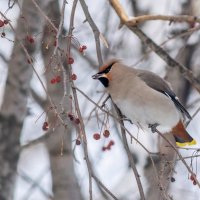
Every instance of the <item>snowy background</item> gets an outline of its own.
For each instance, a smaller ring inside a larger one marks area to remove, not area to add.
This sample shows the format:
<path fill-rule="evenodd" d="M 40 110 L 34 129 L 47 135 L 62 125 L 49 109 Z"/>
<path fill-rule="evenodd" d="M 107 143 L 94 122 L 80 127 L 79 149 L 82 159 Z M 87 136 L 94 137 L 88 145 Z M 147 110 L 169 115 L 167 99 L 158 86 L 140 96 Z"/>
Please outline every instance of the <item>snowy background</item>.
<path fill-rule="evenodd" d="M 86 131 L 88 139 L 89 151 L 95 172 L 102 182 L 117 196 L 124 200 L 138 199 L 139 195 L 132 170 L 128 166 L 128 160 L 120 136 L 116 130 L 116 125 L 110 118 L 110 126 L 111 138 L 116 142 L 111 151 L 102 152 L 102 146 L 109 141 L 105 139 L 96 142 L 93 138 L 93 133 L 100 132 L 101 126 L 97 126 L 96 118 L 93 116 L 87 123 L 87 118 L 94 106 L 81 95 L 79 93 L 79 100 L 84 119 L 86 123 Z M 92 16 L 100 30 L 107 40 L 109 46 L 108 53 L 109 57 L 118 57 L 123 59 L 126 64 L 133 66 L 142 58 L 140 41 L 134 34 L 124 27 L 118 30 L 119 20 L 113 9 L 110 9 L 109 2 L 100 0 L 93 1 L 87 0 L 86 2 Z M 50 168 L 47 150 L 43 144 L 38 144 L 22 151 L 19 162 L 18 171 L 24 173 L 33 180 L 39 181 L 39 187 L 32 188 L 30 184 L 22 177 L 18 177 L 15 193 L 15 200 L 45 200 L 46 198 L 42 195 L 41 190 L 51 194 L 51 177 Z M 85 60 L 78 55 L 72 70 L 77 74 L 78 78 L 74 84 L 97 103 L 102 94 L 103 88 L 99 82 L 93 80 L 91 77 L 96 72 L 95 68 L 91 68 Z M 177 180 L 171 184 L 170 193 L 174 199 L 179 200 L 183 198 L 190 200 L 195 200 L 200 199 L 200 191 L 198 187 L 193 185 L 188 178 L 188 172 L 180 161 L 176 165 L 174 178 Z M 31 115 L 26 118 L 20 140 L 21 144 L 25 144 L 29 141 L 38 138 L 44 134 L 41 128 L 45 115 L 36 122 L 43 110 L 30 97 L 28 105 L 30 109 Z M 75 26 L 75 30 L 74 34 L 80 42 L 87 45 L 87 49 L 86 54 L 90 56 L 98 66 L 95 51 L 95 45 L 92 32 L 87 23 L 83 23 L 85 18 L 79 4 L 76 11 Z M 140 0 L 139 4 L 140 10 L 149 10 L 150 14 L 178 15 L 182 12 L 181 4 L 185 1 L 177 0 L 156 0 L 152 1 L 146 0 Z M 179 27 L 182 28 L 185 24 L 173 24 L 169 25 L 169 22 L 155 21 L 151 21 L 144 24 L 142 30 L 158 44 L 168 39 L 172 30 Z M 78 146 L 75 150 L 75 155 L 78 162 L 74 161 L 76 169 L 75 169 L 82 192 L 86 199 L 88 199 L 88 174 L 83 155 L 82 147 Z M 166 71 L 166 64 L 154 53 L 150 53 L 146 59 L 135 66 L 155 72 L 164 78 Z M 157 152 L 157 137 L 155 134 L 143 132 L 133 125 L 126 123 L 127 127 L 136 138 L 146 147 L 153 152 Z M 145 177 L 143 174 L 143 168 L 146 163 L 147 153 L 134 141 L 130 145 L 131 151 L 135 153 L 138 159 L 137 166 L 146 190 L 147 186 Z M 200 113 L 192 121 L 187 129 L 200 145 Z M 1 104 L 4 90 L 7 73 L 7 64 L 0 58 L 0 102 Z M 13 43 L 0 37 L 0 51 L 8 60 L 11 54 Z M 183 44 L 178 38 L 167 43 L 166 48 L 170 50 L 170 55 L 174 58 Z M 16 6 L 6 14 L 11 21 L 13 26 L 16 26 L 16 21 L 19 15 L 19 8 Z M 42 77 L 44 72 L 43 63 L 41 60 L 41 51 L 35 55 L 36 64 L 35 65 L 38 72 Z M 45 94 L 40 84 L 34 75 L 30 84 L 45 98 Z M 69 0 L 66 8 L 65 27 L 69 27 L 69 15 L 73 1 Z M 131 17 L 132 14 L 130 0 L 120 0 Z M 188 43 L 194 43 L 199 42 L 199 30 L 189 39 Z M 190 96 L 188 105 L 199 98 L 199 94 L 193 90 Z M 4 13 L 7 8 L 7 1 L 1 1 L 0 11 Z M 97 187 L 94 187 L 95 199 L 102 200 Z M 200 104 L 198 103 L 188 110 L 192 114 L 199 108 Z M 191 156 L 193 151 L 189 151 L 181 150 L 182 156 Z M 14 34 L 10 31 L 8 31 L 7 37 L 14 41 Z M 196 6 L 196 16 L 200 11 L 200 7 Z M 197 170 L 200 165 L 199 159 L 197 159 Z M 107 48 L 102 44 L 102 50 Z M 190 158 L 186 161 L 190 164 Z M 105 21 L 109 21 L 106 26 Z M 199 148 L 199 145 L 194 147 Z M 119 39 L 121 42 L 119 46 Z M 103 56 L 107 59 L 106 55 Z"/>

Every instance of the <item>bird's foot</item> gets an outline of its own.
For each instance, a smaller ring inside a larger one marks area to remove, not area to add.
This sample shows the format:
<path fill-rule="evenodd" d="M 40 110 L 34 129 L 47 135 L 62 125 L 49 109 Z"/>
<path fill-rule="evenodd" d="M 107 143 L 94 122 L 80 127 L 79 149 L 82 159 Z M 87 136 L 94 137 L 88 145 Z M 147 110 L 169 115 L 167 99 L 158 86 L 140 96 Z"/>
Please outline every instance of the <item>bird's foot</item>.
<path fill-rule="evenodd" d="M 123 115 L 122 121 L 123 119 L 123 121 L 127 121 L 132 124 L 133 124 L 133 123 L 130 119 Z"/>
<path fill-rule="evenodd" d="M 156 129 L 159 124 L 157 123 L 153 124 L 149 124 L 148 127 L 149 128 L 151 128 L 151 130 L 154 134 L 156 131 Z"/>

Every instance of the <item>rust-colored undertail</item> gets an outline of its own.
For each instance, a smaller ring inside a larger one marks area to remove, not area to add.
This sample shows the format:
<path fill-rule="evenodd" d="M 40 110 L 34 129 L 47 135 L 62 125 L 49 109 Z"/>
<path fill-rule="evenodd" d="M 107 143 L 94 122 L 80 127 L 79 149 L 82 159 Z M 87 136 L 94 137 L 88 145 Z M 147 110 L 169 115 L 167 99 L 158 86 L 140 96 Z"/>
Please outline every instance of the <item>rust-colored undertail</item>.
<path fill-rule="evenodd" d="M 189 134 L 186 130 L 182 122 L 180 120 L 179 122 L 172 130 L 173 135 L 175 139 L 177 146 L 184 147 L 182 146 L 191 145 L 195 145 L 196 143 L 196 142 Z"/>

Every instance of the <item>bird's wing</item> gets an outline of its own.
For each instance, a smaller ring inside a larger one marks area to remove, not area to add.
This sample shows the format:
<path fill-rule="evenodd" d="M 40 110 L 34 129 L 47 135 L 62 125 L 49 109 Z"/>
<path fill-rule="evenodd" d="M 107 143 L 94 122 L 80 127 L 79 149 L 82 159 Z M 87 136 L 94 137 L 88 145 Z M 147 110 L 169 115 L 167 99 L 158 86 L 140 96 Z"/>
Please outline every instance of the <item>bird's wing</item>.
<path fill-rule="evenodd" d="M 167 82 L 163 79 L 157 75 L 151 72 L 144 70 L 137 69 L 136 71 L 136 75 L 141 79 L 150 87 L 155 90 L 160 92 L 171 98 L 171 99 L 174 103 L 177 108 L 185 115 L 190 119 L 191 119 L 191 117 L 187 110 L 184 107 L 179 101 L 178 97 L 175 94 L 172 90 Z"/>

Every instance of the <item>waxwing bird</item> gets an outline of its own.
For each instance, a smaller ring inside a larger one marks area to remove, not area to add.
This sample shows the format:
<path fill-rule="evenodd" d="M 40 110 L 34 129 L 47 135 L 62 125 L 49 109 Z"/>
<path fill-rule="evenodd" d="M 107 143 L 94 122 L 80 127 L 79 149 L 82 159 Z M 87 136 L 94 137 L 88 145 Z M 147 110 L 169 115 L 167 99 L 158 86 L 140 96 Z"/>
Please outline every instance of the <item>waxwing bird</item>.
<path fill-rule="evenodd" d="M 100 71 L 96 74 L 91 77 L 94 79 L 98 79 L 104 86 L 107 90 L 114 102 L 118 107 L 122 113 L 124 115 L 134 123 L 144 128 L 151 127 L 154 131 L 157 127 L 161 132 L 165 133 L 171 130 L 178 146 L 192 145 L 197 143 L 188 133 L 185 128 L 183 124 L 182 119 L 184 117 L 191 119 L 190 115 L 184 107 L 179 101 L 178 98 L 172 90 L 167 82 L 163 79 L 157 75 L 149 71 L 132 68 L 127 66 L 120 61 L 121 60 L 113 59 L 100 68 Z"/>

